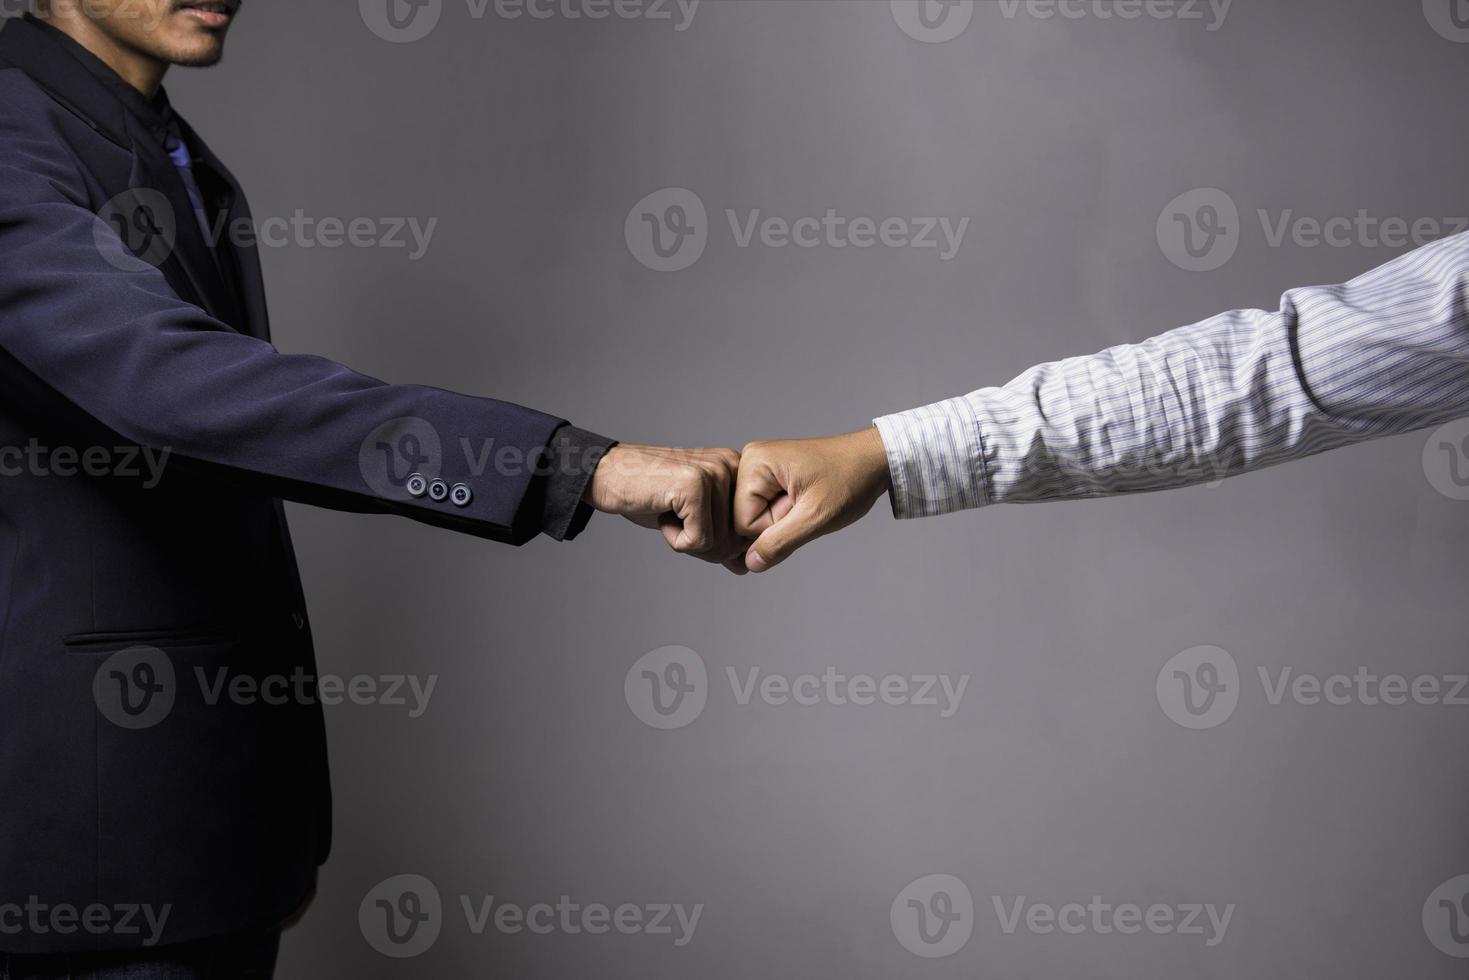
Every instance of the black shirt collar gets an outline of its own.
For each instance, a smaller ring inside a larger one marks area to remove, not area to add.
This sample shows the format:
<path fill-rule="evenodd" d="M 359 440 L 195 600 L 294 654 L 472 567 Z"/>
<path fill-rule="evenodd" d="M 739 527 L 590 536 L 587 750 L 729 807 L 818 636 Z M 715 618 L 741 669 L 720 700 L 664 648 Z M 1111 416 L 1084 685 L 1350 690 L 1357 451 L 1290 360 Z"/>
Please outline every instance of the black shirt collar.
<path fill-rule="evenodd" d="M 48 37 L 57 43 L 112 93 L 158 142 L 161 147 L 177 132 L 177 123 L 166 92 L 161 86 L 152 100 L 124 80 L 102 60 L 62 31 L 28 13 L 24 17 L 30 24 L 46 32 Z"/>

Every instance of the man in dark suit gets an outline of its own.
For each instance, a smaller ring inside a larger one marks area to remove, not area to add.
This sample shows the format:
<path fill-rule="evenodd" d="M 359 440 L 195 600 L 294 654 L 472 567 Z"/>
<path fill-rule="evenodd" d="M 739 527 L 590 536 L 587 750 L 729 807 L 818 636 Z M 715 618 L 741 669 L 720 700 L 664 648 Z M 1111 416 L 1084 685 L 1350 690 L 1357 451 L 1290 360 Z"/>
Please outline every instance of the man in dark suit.
<path fill-rule="evenodd" d="M 39 15 L 9 21 L 0 33 L 0 467 L 0 799 L 0 980 L 34 976 L 269 976 L 281 927 L 310 895 L 330 838 L 329 794 L 323 726 L 315 685 L 285 705 L 207 696 L 195 679 L 198 667 L 255 685 L 316 673 L 305 606 L 280 499 L 346 510 L 390 513 L 506 543 L 576 536 L 595 508 L 661 531 L 673 549 L 742 570 L 743 543 L 732 535 L 729 496 L 739 457 L 728 450 L 682 451 L 620 445 L 528 408 L 426 387 L 385 384 L 318 357 L 283 355 L 270 345 L 259 261 L 250 242 L 215 232 L 250 222 L 245 199 L 233 177 L 170 106 L 160 85 L 167 66 L 215 64 L 241 0 L 56 0 Z"/>

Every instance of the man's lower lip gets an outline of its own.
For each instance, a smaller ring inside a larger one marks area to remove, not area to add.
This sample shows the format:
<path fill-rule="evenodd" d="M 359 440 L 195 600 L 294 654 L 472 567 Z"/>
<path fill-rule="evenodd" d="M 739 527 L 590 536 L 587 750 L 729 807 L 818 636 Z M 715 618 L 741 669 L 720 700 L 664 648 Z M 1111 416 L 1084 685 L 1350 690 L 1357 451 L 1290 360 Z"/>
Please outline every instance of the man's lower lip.
<path fill-rule="evenodd" d="M 232 16 L 227 13 L 220 13 L 190 8 L 185 8 L 182 12 L 186 15 L 191 16 L 206 26 L 218 28 L 227 26 L 230 22 Z"/>

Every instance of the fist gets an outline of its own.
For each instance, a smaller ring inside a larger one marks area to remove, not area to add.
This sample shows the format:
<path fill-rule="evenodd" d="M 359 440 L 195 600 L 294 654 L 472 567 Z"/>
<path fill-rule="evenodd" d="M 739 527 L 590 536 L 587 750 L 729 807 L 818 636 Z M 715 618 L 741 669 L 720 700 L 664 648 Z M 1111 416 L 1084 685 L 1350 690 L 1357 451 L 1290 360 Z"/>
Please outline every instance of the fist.
<path fill-rule="evenodd" d="M 633 445 L 616 445 L 602 458 L 584 495 L 584 501 L 600 512 L 621 515 L 639 526 L 659 530 L 673 551 L 721 564 L 740 575 L 746 571 L 742 558 L 749 542 L 735 535 L 731 513 L 731 500 L 740 460 L 739 454 L 729 449 L 679 449 Z"/>
<path fill-rule="evenodd" d="M 875 427 L 860 432 L 820 439 L 752 443 L 741 453 L 734 500 L 734 531 L 739 537 L 755 539 L 743 558 L 748 571 L 762 572 L 786 560 L 796 550 L 815 539 L 848 526 L 865 516 L 891 485 L 885 448 Z"/>

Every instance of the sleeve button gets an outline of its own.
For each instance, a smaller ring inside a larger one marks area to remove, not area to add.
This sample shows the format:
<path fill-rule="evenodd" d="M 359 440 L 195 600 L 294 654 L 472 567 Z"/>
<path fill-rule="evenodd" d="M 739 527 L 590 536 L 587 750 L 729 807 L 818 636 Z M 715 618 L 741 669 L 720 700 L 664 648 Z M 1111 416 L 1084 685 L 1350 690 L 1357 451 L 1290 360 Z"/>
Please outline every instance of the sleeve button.
<path fill-rule="evenodd" d="M 474 496 L 469 486 L 461 483 L 454 485 L 451 491 L 451 502 L 456 506 L 462 508 L 468 506 Z"/>
<path fill-rule="evenodd" d="M 429 484 L 428 495 L 431 500 L 438 503 L 445 501 L 448 497 L 450 492 L 448 484 L 441 479 L 435 479 Z"/>
<path fill-rule="evenodd" d="M 416 473 L 412 473 L 407 479 L 405 483 L 406 492 L 413 498 L 422 498 L 428 491 L 428 483 L 426 479 L 423 475 Z"/>

